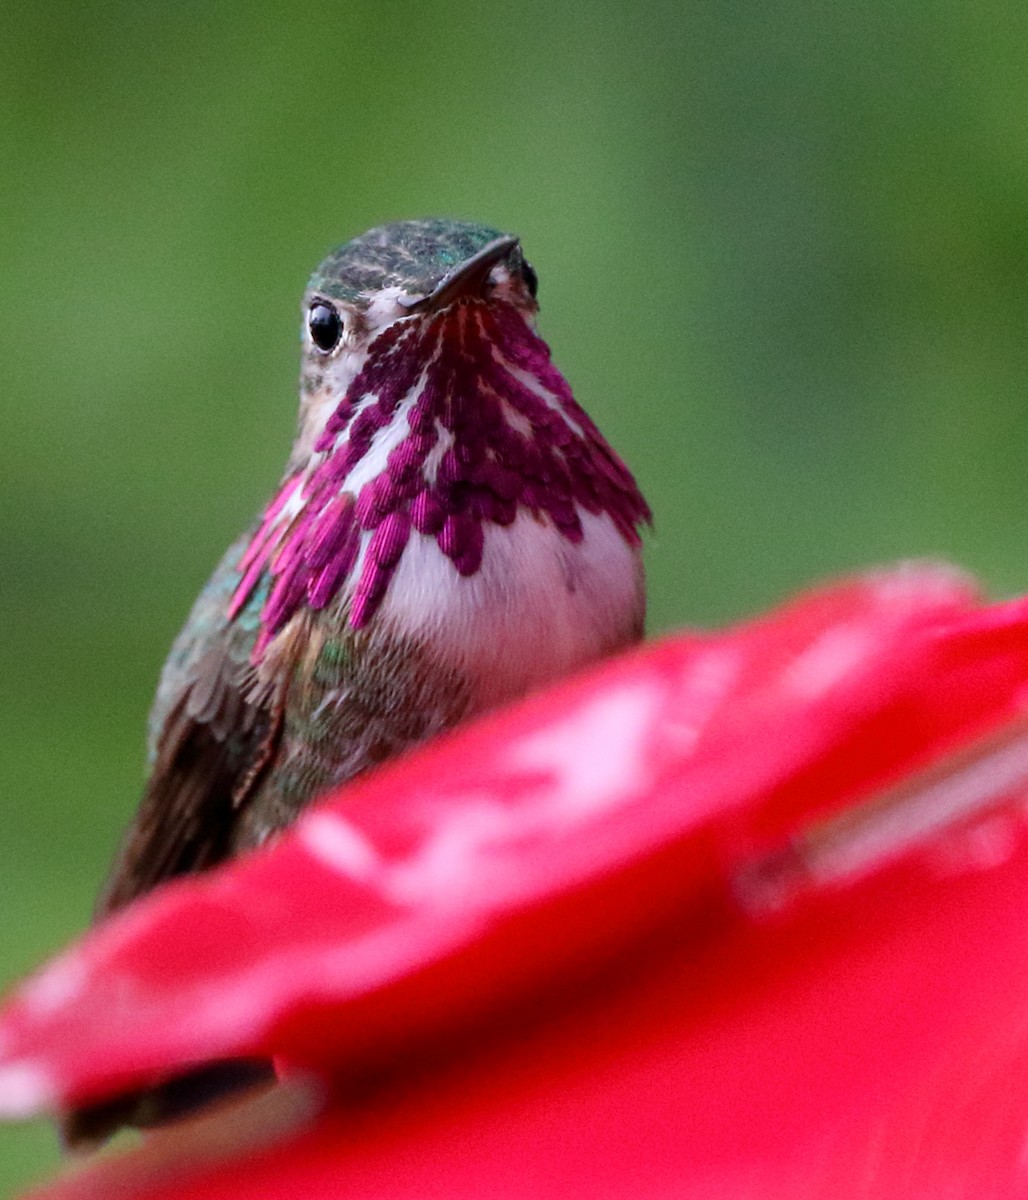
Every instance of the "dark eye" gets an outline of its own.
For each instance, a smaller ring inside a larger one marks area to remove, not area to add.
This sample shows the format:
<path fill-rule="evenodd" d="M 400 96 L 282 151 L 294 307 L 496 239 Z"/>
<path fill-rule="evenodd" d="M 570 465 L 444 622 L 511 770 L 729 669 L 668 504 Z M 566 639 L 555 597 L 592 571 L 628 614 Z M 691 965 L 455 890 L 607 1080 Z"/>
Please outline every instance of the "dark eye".
<path fill-rule="evenodd" d="M 337 311 L 327 303 L 317 300 L 310 307 L 308 318 L 308 326 L 312 340 L 317 348 L 327 354 L 337 346 L 342 333 L 342 321 Z"/>
<path fill-rule="evenodd" d="M 537 297 L 538 287 L 538 278 L 536 273 L 532 266 L 527 261 L 523 261 L 521 267 L 521 275 L 526 287 L 533 298 Z"/>

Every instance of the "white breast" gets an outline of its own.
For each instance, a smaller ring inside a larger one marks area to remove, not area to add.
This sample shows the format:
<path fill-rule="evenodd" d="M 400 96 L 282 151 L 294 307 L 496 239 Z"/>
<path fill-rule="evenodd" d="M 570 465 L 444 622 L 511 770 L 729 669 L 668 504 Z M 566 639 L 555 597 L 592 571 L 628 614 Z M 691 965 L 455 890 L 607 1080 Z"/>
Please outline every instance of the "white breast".
<path fill-rule="evenodd" d="M 461 577 L 440 550 L 434 538 L 412 534 L 376 619 L 425 643 L 473 682 L 481 706 L 492 707 L 632 642 L 640 631 L 644 608 L 644 581 L 639 549 L 628 545 L 608 516 L 581 513 L 584 538 L 573 545 L 548 523 L 523 511 L 509 527 L 486 524 L 482 568 L 472 577 Z"/>

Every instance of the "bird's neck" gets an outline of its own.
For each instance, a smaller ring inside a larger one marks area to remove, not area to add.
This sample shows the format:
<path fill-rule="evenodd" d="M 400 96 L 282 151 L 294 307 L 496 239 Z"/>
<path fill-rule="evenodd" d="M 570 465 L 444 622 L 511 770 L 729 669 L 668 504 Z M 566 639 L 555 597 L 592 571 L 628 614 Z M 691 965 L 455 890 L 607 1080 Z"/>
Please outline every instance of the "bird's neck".
<path fill-rule="evenodd" d="M 570 548 L 583 543 L 585 519 L 603 517 L 627 547 L 638 546 L 638 525 L 650 515 L 632 476 L 575 400 L 542 341 L 512 305 L 466 301 L 429 317 L 397 321 L 377 337 L 340 401 L 311 407 L 327 412 L 309 458 L 286 477 L 246 551 L 231 613 L 239 612 L 264 574 L 271 576 L 255 658 L 300 609 L 320 610 L 342 598 L 353 630 L 367 628 L 396 584 L 401 562 L 430 561 L 453 581 L 474 579 L 482 570 L 486 539 L 527 517 Z M 404 571 L 404 586 L 419 591 L 417 578 Z M 430 589 L 421 588 L 426 607 L 434 602 Z"/>

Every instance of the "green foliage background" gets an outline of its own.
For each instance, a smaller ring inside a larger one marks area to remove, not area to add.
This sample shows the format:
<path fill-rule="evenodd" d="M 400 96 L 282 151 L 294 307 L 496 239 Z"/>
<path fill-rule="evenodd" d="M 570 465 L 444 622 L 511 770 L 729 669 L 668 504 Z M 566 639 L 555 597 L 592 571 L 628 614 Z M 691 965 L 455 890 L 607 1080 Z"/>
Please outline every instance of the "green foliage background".
<path fill-rule="evenodd" d="M 504 3 L 69 3 L 6 6 L 0 91 L 0 397 L 0 688 L 0 979 L 9 982 L 78 930 L 140 783 L 143 721 L 162 656 L 207 571 L 272 488 L 284 460 L 294 418 L 299 296 L 309 271 L 330 246 L 382 220 L 433 213 L 474 217 L 520 233 L 542 280 L 543 330 L 576 391 L 638 474 L 658 519 L 648 547 L 653 629 L 726 620 L 758 609 L 821 576 L 903 556 L 942 555 L 969 566 L 997 593 L 1028 589 L 1025 396 L 1028 383 L 1028 7 L 1010 0 L 924 5 L 902 0 L 668 3 L 538 0 Z M 53 1165 L 52 1135 L 40 1126 L 0 1132 L 0 1193 Z"/>

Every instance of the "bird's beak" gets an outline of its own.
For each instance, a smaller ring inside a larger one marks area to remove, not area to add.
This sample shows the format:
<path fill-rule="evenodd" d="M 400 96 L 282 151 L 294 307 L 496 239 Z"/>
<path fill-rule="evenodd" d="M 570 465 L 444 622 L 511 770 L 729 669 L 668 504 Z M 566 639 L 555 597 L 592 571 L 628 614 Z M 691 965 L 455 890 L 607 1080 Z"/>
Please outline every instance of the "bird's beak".
<path fill-rule="evenodd" d="M 481 295 L 484 283 L 493 267 L 508 255 L 518 244 L 518 237 L 504 236 L 493 240 L 476 253 L 445 274 L 428 294 L 400 301 L 409 313 L 440 309 L 464 295 Z"/>

